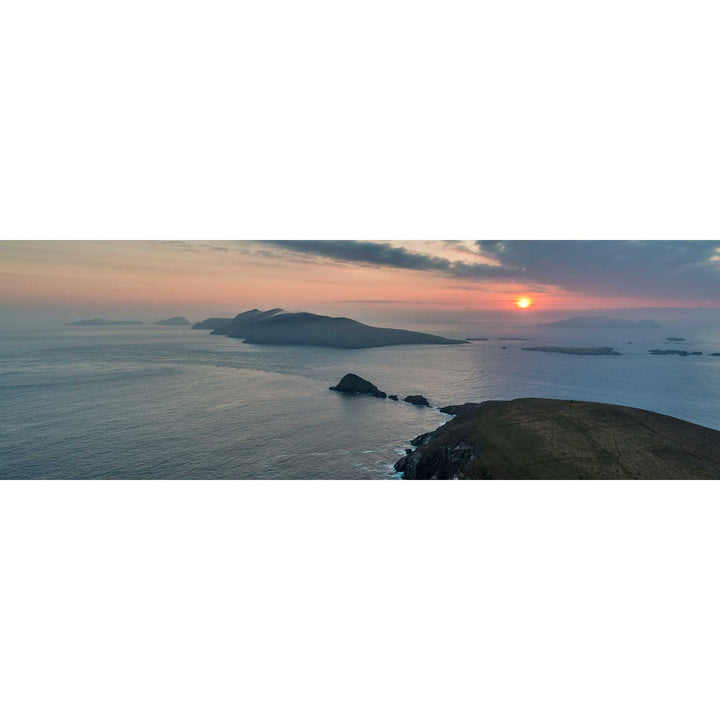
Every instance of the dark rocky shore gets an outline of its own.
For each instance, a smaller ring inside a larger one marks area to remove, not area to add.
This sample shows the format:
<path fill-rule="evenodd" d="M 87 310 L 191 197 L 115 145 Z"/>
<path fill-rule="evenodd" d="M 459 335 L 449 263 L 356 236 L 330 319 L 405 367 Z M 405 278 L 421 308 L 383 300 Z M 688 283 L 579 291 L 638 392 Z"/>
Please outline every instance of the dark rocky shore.
<path fill-rule="evenodd" d="M 509 401 L 491 401 L 444 407 L 440 410 L 457 417 L 436 430 L 416 437 L 410 442 L 415 447 L 396 463 L 395 469 L 407 479 L 720 479 L 720 431 L 708 428 L 665 415 L 635 408 L 601 403 L 533 398 L 523 398 Z"/>

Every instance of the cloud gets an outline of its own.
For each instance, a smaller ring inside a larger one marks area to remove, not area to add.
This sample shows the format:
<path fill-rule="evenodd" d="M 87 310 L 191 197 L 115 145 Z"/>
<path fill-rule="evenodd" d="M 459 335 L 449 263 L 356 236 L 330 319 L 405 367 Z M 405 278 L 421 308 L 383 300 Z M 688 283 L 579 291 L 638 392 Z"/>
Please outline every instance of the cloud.
<path fill-rule="evenodd" d="M 444 257 L 424 252 L 415 252 L 401 246 L 392 245 L 386 242 L 364 241 L 307 241 L 277 240 L 261 242 L 263 246 L 277 247 L 293 253 L 314 255 L 341 262 L 372 266 L 441 273 L 453 277 L 496 279 L 507 279 L 508 275 L 504 268 L 481 262 L 471 263 L 460 261 L 452 261 Z"/>
<path fill-rule="evenodd" d="M 720 265 L 712 259 L 720 248 L 720 242 L 716 241 L 477 241 L 478 250 L 483 256 L 501 263 L 502 267 L 522 273 L 536 282 L 559 286 L 574 292 L 617 295 L 655 295 L 665 297 L 686 297 L 695 299 L 720 300 Z"/>
<path fill-rule="evenodd" d="M 643 296 L 711 301 L 720 301 L 720 263 L 717 259 L 720 248 L 720 241 L 481 241 L 475 243 L 477 261 L 455 260 L 427 251 L 420 252 L 386 242 L 366 241 L 301 241 L 277 240 L 257 244 L 296 255 L 345 263 L 431 273 L 473 282 L 515 282 L 523 284 L 527 291 L 543 291 L 553 287 L 580 294 L 628 297 Z M 438 251 L 448 248 L 458 249 L 464 244 L 457 241 L 439 241 Z"/>
<path fill-rule="evenodd" d="M 194 241 L 173 241 L 167 240 L 165 241 L 150 241 L 153 242 L 160 242 L 160 247 L 175 249 L 178 249 L 184 251 L 196 252 L 200 251 L 205 252 L 228 252 L 229 248 L 223 246 L 210 243 Z"/>

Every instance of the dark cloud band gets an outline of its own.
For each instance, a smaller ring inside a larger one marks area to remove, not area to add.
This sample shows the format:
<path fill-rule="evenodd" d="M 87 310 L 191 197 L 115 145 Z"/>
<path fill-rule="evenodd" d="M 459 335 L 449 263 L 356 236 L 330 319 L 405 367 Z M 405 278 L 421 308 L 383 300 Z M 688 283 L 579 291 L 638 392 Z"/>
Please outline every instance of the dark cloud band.
<path fill-rule="evenodd" d="M 426 252 L 417 252 L 385 242 L 361 241 L 288 241 L 280 240 L 261 243 L 293 254 L 319 257 L 339 262 L 435 273 L 449 277 L 481 282 L 514 281 L 537 287 L 558 287 L 574 292 L 603 295 L 637 296 L 641 295 L 677 299 L 720 301 L 720 241 L 477 241 L 477 255 L 495 264 L 483 262 L 454 261 Z"/>

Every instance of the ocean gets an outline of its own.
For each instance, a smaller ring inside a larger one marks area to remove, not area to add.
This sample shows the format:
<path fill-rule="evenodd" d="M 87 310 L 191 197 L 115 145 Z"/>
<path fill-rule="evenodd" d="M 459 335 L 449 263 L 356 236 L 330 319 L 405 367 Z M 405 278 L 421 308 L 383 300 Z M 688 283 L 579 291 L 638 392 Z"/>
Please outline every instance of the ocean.
<path fill-rule="evenodd" d="M 454 346 L 400 346 L 357 350 L 288 346 L 258 346 L 197 330 L 154 326 L 77 327 L 55 326 L 0 329 L 0 478 L 102 479 L 252 479 L 396 479 L 393 467 L 413 437 L 451 419 L 438 411 L 370 397 L 349 397 L 328 390 L 347 372 L 355 372 L 388 393 L 425 395 L 433 405 L 524 397 L 543 397 L 595 401 L 640 407 L 720 429 L 720 358 L 707 355 L 720 350 L 720 330 L 685 331 L 685 345 L 664 345 L 666 329 L 588 330 L 537 328 L 473 329 L 469 336 L 486 336 L 492 339 Z M 569 346 L 610 345 L 619 348 L 623 356 L 576 356 L 522 351 L 523 346 L 552 344 Z M 702 357 L 652 356 L 647 351 L 654 347 L 702 350 Z M 524 337 L 529 340 L 498 340 L 500 336 Z"/>

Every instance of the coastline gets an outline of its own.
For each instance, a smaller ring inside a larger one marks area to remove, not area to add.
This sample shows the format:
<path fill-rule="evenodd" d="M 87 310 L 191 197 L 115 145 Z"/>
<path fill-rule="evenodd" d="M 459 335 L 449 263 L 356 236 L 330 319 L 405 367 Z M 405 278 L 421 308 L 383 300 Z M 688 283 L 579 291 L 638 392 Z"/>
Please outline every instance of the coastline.
<path fill-rule="evenodd" d="M 409 442 L 413 447 L 393 466 L 403 479 L 720 479 L 720 431 L 663 414 L 626 406 L 581 401 L 540 398 L 519 398 L 511 401 L 489 401 L 443 407 L 441 411 L 454 416 L 439 428 L 415 437 Z"/>

